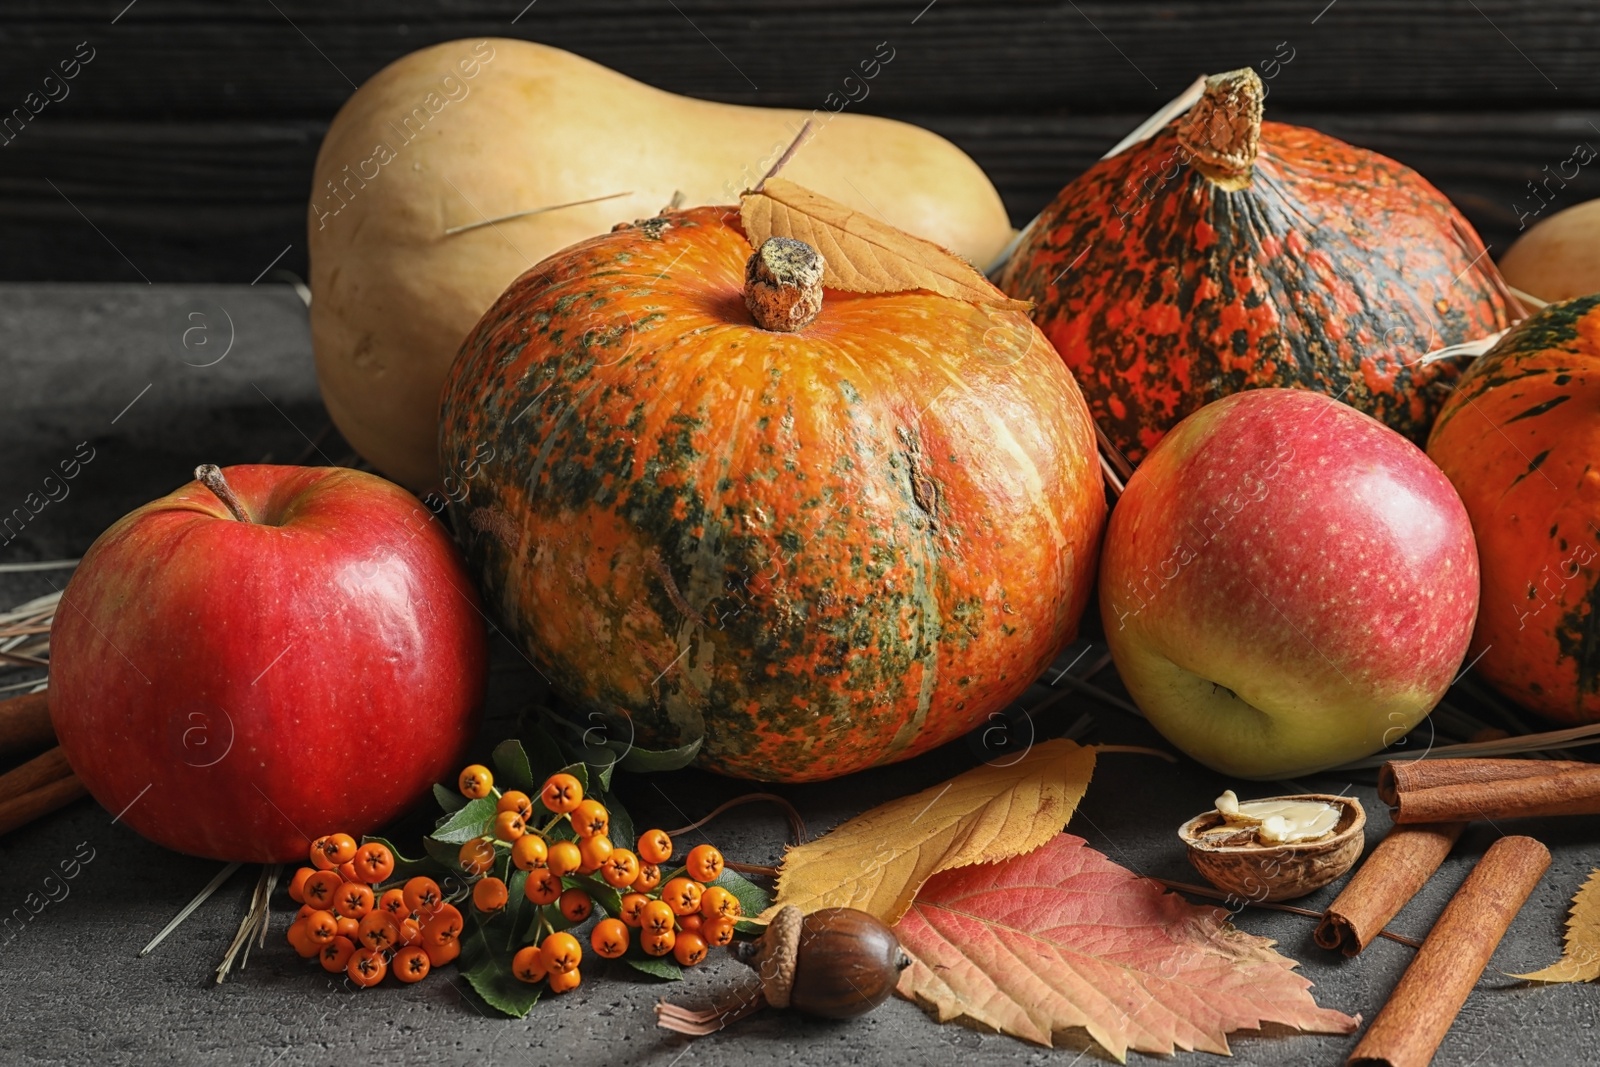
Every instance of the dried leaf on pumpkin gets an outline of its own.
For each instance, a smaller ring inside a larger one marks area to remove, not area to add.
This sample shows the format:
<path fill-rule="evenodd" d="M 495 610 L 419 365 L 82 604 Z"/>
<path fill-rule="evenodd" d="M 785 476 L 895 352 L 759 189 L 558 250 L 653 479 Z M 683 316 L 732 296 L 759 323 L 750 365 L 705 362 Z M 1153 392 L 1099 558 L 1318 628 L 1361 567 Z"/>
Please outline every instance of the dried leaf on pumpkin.
<path fill-rule="evenodd" d="M 786 237 L 806 242 L 822 254 L 825 261 L 824 286 L 838 290 L 861 293 L 884 293 L 922 289 L 977 305 L 1027 312 L 1032 303 L 1010 299 L 965 260 L 934 243 L 909 234 L 783 178 L 770 177 L 758 191 L 746 192 L 741 199 L 741 222 L 753 248 L 772 237 Z"/>
<path fill-rule="evenodd" d="M 1533 981 L 1553 983 L 1591 982 L 1600 979 L 1600 869 L 1596 869 L 1574 897 L 1568 921 L 1562 958 L 1554 964 L 1535 972 L 1511 976 Z"/>
<path fill-rule="evenodd" d="M 1051 840 L 1067 823 L 1086 789 L 1095 765 L 1095 752 L 1066 739 L 1038 744 L 1013 764 L 977 767 L 940 786 L 884 804 L 846 822 L 823 837 L 788 850 L 781 866 L 777 889 L 778 905 L 795 904 L 807 912 L 825 907 L 848 905 L 893 924 L 906 910 L 924 882 L 939 871 L 968 864 L 993 862 L 1036 849 Z"/>
<path fill-rule="evenodd" d="M 935 1013 L 940 1022 L 958 1019 L 1049 1047 L 1060 1032 L 1079 1027 L 1120 1061 L 1129 1049 L 1167 1055 L 1178 1049 L 1227 1053 L 1229 1032 L 1275 1022 L 1310 1032 L 1353 1033 L 1360 1019 L 1317 1006 L 1308 991 L 1311 983 L 1292 969 L 1296 963 L 1272 950 L 1273 942 L 1232 928 L 1222 908 L 1197 906 L 1114 864 L 1073 835 L 1062 833 L 1041 849 L 999 864 L 949 870 L 929 880 L 895 930 L 913 962 L 902 975 L 897 991 Z"/>

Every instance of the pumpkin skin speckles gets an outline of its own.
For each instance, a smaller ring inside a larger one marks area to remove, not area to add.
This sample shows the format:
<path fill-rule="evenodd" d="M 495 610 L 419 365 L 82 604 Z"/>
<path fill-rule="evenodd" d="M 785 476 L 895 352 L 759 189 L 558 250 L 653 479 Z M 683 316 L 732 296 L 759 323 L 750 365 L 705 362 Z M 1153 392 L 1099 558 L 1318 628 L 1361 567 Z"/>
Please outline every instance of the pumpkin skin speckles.
<path fill-rule="evenodd" d="M 1244 177 L 1230 180 L 1209 176 L 1182 119 L 1143 143 L 1097 164 L 1064 188 L 1032 227 L 999 279 L 1008 294 L 1037 302 L 1034 316 L 1080 382 L 1096 418 L 1113 443 L 1136 463 L 1178 420 L 1218 397 L 1253 387 L 1307 388 L 1336 396 L 1421 444 L 1461 367 L 1454 361 L 1418 362 L 1427 351 L 1493 333 L 1510 323 L 1508 299 L 1469 224 L 1430 183 L 1399 163 L 1308 129 L 1260 122 L 1258 153 Z M 1259 80 L 1226 75 L 1242 93 L 1259 92 Z"/>
<path fill-rule="evenodd" d="M 1019 694 L 1074 632 L 1089 595 L 1105 508 L 1087 407 L 1065 367 L 1027 318 L 919 292 L 868 296 L 827 291 L 818 320 L 795 334 L 768 333 L 753 325 L 741 296 L 749 249 L 733 208 L 697 208 L 596 238 L 551 257 L 512 285 L 466 340 L 442 401 L 441 460 L 459 478 L 451 495 L 465 547 L 493 606 L 575 713 L 603 712 L 646 748 L 703 740 L 699 763 L 723 773 L 766 780 L 817 780 L 908 757 L 961 735 Z"/>
<path fill-rule="evenodd" d="M 1469 367 L 1441 413 L 1429 441 L 1428 453 L 1452 480 L 1471 517 L 1482 563 L 1482 603 L 1470 655 L 1478 658 L 1473 669 L 1504 694 L 1536 712 L 1566 725 L 1600 721 L 1600 294 L 1551 305 L 1536 312 Z"/>

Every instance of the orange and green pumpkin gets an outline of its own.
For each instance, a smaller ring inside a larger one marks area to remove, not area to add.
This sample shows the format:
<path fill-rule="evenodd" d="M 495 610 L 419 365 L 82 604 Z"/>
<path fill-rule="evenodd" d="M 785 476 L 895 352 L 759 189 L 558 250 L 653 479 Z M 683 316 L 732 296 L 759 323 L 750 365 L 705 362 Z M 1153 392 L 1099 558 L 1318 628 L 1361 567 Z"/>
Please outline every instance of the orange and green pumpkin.
<path fill-rule="evenodd" d="M 1476 672 L 1504 694 L 1552 720 L 1574 724 L 1600 720 L 1600 294 L 1547 306 L 1519 325 L 1468 369 L 1438 418 L 1427 451 L 1449 477 L 1466 505 L 1479 547 L 1482 581 L 1481 606 L 1470 654 Z"/>
<path fill-rule="evenodd" d="M 1136 462 L 1179 420 L 1213 400 L 1247 388 L 1307 388 L 1335 396 L 1420 443 L 1461 368 L 1454 361 L 1420 362 L 1425 352 L 1495 332 L 1508 324 L 1509 297 L 1475 232 L 1444 196 L 1415 172 L 1392 160 L 1302 127 L 1262 121 L 1263 84 L 1250 69 L 1214 76 L 1191 111 L 1149 139 L 1097 164 L 1066 186 L 1027 231 L 999 278 L 1005 292 L 1036 302 L 1035 319 L 1073 370 L 1104 433 Z"/>
<path fill-rule="evenodd" d="M 729 775 L 782 782 L 826 778 L 910 757 L 964 734 L 1020 694 L 1075 632 L 1091 588 L 1105 506 L 1089 412 L 1069 372 L 1024 313 L 981 307 L 922 291 L 864 296 L 826 289 L 816 320 L 790 333 L 758 327 L 743 298 L 750 247 L 734 208 L 698 208 L 642 221 L 559 252 L 514 282 L 469 335 L 448 379 L 442 405 L 441 451 L 456 527 L 492 605 L 576 717 L 600 713 L 637 746 L 654 749 L 701 742 L 698 763 Z"/>

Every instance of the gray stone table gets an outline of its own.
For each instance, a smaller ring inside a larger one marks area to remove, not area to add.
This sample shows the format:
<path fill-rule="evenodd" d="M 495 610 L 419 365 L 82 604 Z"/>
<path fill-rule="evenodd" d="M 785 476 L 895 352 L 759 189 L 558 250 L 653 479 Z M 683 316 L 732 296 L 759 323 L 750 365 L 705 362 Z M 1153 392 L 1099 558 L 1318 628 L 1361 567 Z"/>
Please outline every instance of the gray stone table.
<path fill-rule="evenodd" d="M 241 871 L 149 958 L 135 954 L 221 866 L 167 852 L 142 841 L 89 800 L 0 839 L 0 913 L 18 907 L 79 845 L 94 852 L 61 901 L 48 904 L 20 933 L 0 943 L 0 1063 L 215 1063 L 259 1066 L 380 1062 L 669 1065 L 881 1063 L 991 1065 L 1089 1063 L 1100 1055 L 1070 1039 L 1054 1051 L 933 1021 L 898 999 L 854 1024 L 816 1023 L 769 1011 L 725 1033 L 692 1043 L 654 1029 L 651 1005 L 664 990 L 617 965 L 588 966 L 580 992 L 544 1001 L 523 1021 L 495 1017 L 456 977 L 351 994 L 293 955 L 281 934 L 292 905 L 279 895 L 273 934 L 244 971 L 219 988 L 210 976 L 244 909 L 254 876 Z M 290 288 L 43 285 L 0 285 L 0 343 L 6 387 L 0 394 L 0 513 L 9 512 L 83 442 L 95 451 L 66 498 L 47 505 L 0 553 L 0 562 L 76 557 L 115 517 L 185 481 L 197 462 L 315 461 L 319 450 L 340 463 L 349 452 L 329 427 L 316 394 L 303 306 Z M 1569 898 L 1600 859 L 1600 819 L 1573 819 L 1520 825 L 1551 845 L 1555 863 L 1496 955 L 1434 1062 L 1442 1066 L 1596 1063 L 1596 990 L 1590 986 L 1532 988 L 1504 974 L 1535 969 L 1557 957 Z M 1142 757 L 1106 756 L 1070 829 L 1120 863 L 1142 874 L 1194 882 L 1174 830 L 1228 784 L 1192 763 L 1173 766 Z M 1354 962 L 1319 951 L 1304 917 L 1249 909 L 1235 917 L 1240 928 L 1275 939 L 1315 983 L 1319 1003 L 1372 1018 L 1411 957 L 1412 949 L 1381 940 Z M 842 781 L 783 788 L 817 833 L 882 800 L 924 788 L 974 764 L 975 747 L 960 742 L 906 764 Z M 640 824 L 680 825 L 749 786 L 687 771 L 623 781 L 620 792 Z M 729 856 L 753 863 L 777 862 L 786 826 L 769 808 L 738 808 L 707 829 Z M 1235 1063 L 1341 1064 L 1354 1039 L 1273 1034 L 1234 1037 Z M 1160 744 L 1142 720 L 1075 696 L 1026 721 L 1044 738 L 1091 714 L 1094 740 Z M 1479 824 L 1393 928 L 1420 938 L 1497 831 Z M 479 755 L 507 733 L 535 693 L 534 676 L 504 647 L 497 657 Z M 684 1001 L 711 994 L 740 977 L 741 965 L 719 956 L 670 990 Z M 58 588 L 68 571 L 0 574 L 0 607 Z M 1368 777 L 1352 785 L 1370 813 L 1370 841 L 1389 828 Z M 1350 779 L 1318 775 L 1290 788 L 1339 792 Z M 412 842 L 427 824 L 420 815 L 394 831 Z M 1039 684 L 1020 703 L 1032 708 L 1053 691 Z M 1330 888 L 1302 903 L 1317 909 L 1333 896 Z M 1109 671 L 1096 681 L 1116 689 Z M 0 683 L 27 677 L 9 670 Z"/>

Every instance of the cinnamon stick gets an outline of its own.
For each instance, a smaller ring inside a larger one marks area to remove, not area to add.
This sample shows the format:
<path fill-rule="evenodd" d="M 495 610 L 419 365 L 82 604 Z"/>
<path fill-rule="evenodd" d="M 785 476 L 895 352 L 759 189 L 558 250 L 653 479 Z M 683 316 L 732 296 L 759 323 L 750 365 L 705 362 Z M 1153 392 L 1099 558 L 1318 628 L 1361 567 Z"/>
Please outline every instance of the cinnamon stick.
<path fill-rule="evenodd" d="M 69 774 L 32 791 L 0 803 L 0 836 L 60 808 L 73 801 L 87 795 L 87 790 L 76 776 Z"/>
<path fill-rule="evenodd" d="M 1589 814 L 1600 814 L 1600 765 L 1587 765 L 1585 770 L 1569 770 L 1540 776 L 1492 781 L 1473 781 L 1397 793 L 1393 819 L 1396 824 L 1408 824 Z"/>
<path fill-rule="evenodd" d="M 1464 830 L 1464 823 L 1394 826 L 1327 909 L 1313 935 L 1317 944 L 1326 949 L 1341 949 L 1348 958 L 1360 953 L 1417 893 L 1442 863 Z"/>
<path fill-rule="evenodd" d="M 1594 768 L 1596 764 L 1586 762 L 1499 758 L 1461 758 L 1455 759 L 1388 761 L 1380 769 L 1377 789 L 1381 800 L 1392 806 L 1396 804 L 1399 793 L 1448 785 L 1510 780 Z"/>
<path fill-rule="evenodd" d="M 47 690 L 0 700 L 0 757 L 35 751 L 49 747 L 55 743 L 55 737 L 49 716 Z"/>
<path fill-rule="evenodd" d="M 58 746 L 0 776 L 0 803 L 13 799 L 72 773 L 62 749 Z"/>
<path fill-rule="evenodd" d="M 1372 1024 L 1346 1062 L 1351 1067 L 1426 1067 L 1513 920 L 1550 864 L 1549 850 L 1531 837 L 1504 837 L 1491 847 L 1458 890 Z"/>

